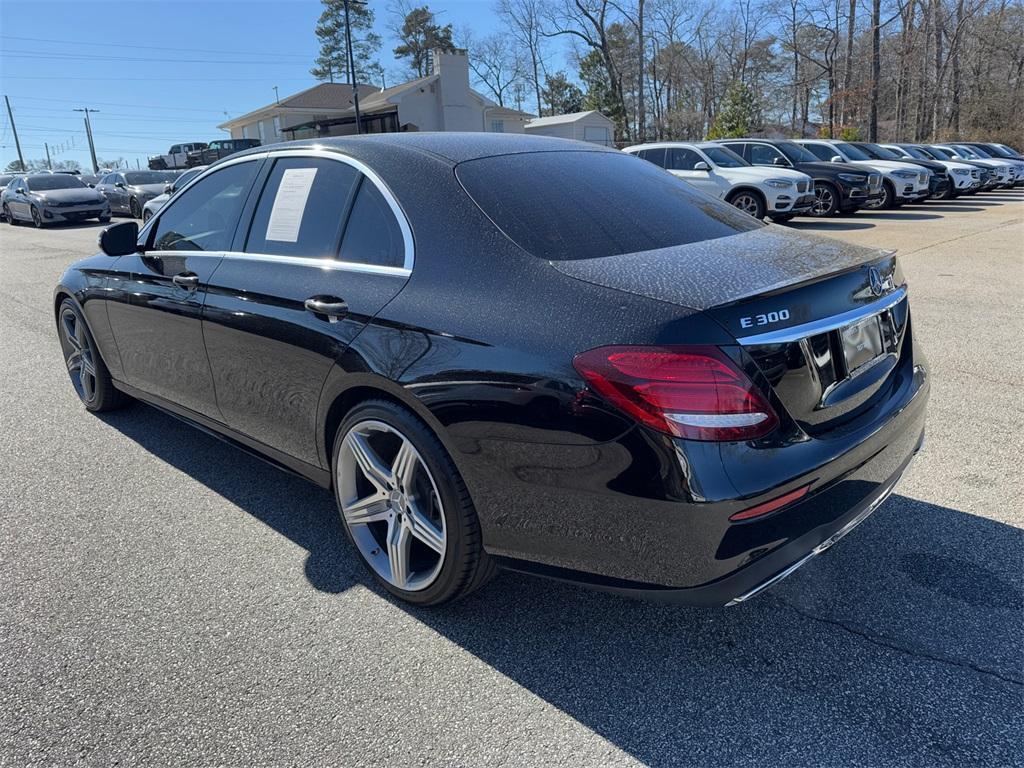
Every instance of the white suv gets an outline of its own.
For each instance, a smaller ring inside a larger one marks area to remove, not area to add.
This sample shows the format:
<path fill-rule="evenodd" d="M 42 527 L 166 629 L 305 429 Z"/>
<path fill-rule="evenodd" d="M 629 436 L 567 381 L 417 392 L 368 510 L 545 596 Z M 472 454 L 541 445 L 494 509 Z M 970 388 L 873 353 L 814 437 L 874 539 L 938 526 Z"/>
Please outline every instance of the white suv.
<path fill-rule="evenodd" d="M 886 209 L 896 207 L 904 203 L 923 199 L 929 195 L 931 172 L 922 167 L 899 161 L 873 159 L 856 147 L 847 142 L 822 139 L 795 140 L 822 160 L 833 162 L 842 162 L 869 167 L 879 171 L 883 176 L 883 197 L 876 202 L 865 207 L 869 208 Z"/>
<path fill-rule="evenodd" d="M 1016 180 L 1016 169 L 1012 163 L 1006 161 L 983 156 L 973 148 L 963 144 L 936 144 L 935 146 L 946 150 L 954 154 L 954 158 L 964 159 L 991 168 L 997 175 L 997 188 L 1001 186 L 1012 187 Z"/>
<path fill-rule="evenodd" d="M 713 142 L 688 143 L 680 142 L 661 142 L 628 147 L 623 150 L 654 163 L 706 193 L 724 200 L 759 219 L 769 215 L 775 223 L 787 221 L 796 215 L 809 212 L 815 203 L 814 185 L 810 176 L 790 169 L 752 166 L 732 151 Z"/>
<path fill-rule="evenodd" d="M 979 169 L 961 162 L 935 158 L 911 144 L 882 144 L 881 146 L 909 159 L 916 159 L 937 162 L 946 167 L 952 185 L 947 196 L 952 197 L 975 190 L 981 186 Z"/>

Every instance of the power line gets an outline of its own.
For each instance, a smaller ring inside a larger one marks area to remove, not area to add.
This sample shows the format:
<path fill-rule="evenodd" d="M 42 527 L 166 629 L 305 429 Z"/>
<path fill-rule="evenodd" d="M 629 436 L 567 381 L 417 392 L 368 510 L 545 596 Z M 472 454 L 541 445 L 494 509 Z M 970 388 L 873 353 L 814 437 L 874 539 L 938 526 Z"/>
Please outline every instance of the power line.
<path fill-rule="evenodd" d="M 151 110 L 156 109 L 169 110 L 177 112 L 184 111 L 209 112 L 214 112 L 222 115 L 225 110 L 210 108 L 195 108 L 161 105 L 151 105 L 134 103 L 114 102 L 105 102 L 93 101 L 92 103 L 98 104 L 102 106 L 117 106 Z M 21 96 L 11 95 L 15 98 L 26 100 L 47 101 L 71 104 L 78 103 L 76 100 L 48 97 L 28 96 Z"/>
<path fill-rule="evenodd" d="M 179 52 L 212 53 L 220 54 L 261 55 L 276 56 L 307 59 L 303 54 L 285 53 L 273 53 L 261 51 L 237 51 L 171 47 L 166 47 L 146 45 L 132 45 L 118 42 L 116 47 L 149 50 L 165 50 Z M 0 35 L 0 38 L 33 42 L 42 42 L 86 46 L 95 46 L 93 42 L 36 38 L 7 35 Z"/>
<path fill-rule="evenodd" d="M 4 80 L 57 80 L 88 81 L 101 81 L 108 82 L 112 79 L 110 75 L 80 77 L 68 77 L 56 75 L 36 76 L 28 76 L 8 75 L 4 73 Z M 123 77 L 117 74 L 116 79 L 120 82 L 125 81 L 148 82 L 194 82 L 197 77 Z M 208 78 L 204 76 L 203 83 L 227 83 L 244 82 L 263 83 L 270 82 L 270 78 Z M 309 82 L 309 78 L 274 78 L 272 82 Z"/>
<path fill-rule="evenodd" d="M 89 61 L 95 61 L 140 62 L 138 57 L 107 56 L 91 54 L 85 54 L 43 53 L 18 49 L 7 49 L 2 52 L 5 57 L 53 60 L 62 61 L 82 60 Z M 263 59 L 243 60 L 205 59 L 159 58 L 147 58 L 145 63 L 202 64 L 240 65 L 301 66 L 306 68 L 307 64 L 299 62 L 276 62 Z"/>

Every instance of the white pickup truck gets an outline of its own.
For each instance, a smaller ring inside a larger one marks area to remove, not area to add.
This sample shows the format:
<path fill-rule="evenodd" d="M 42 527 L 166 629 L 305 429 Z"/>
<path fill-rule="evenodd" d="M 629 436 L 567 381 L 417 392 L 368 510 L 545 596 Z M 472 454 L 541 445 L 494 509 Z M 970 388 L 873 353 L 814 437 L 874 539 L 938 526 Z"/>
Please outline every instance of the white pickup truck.
<path fill-rule="evenodd" d="M 153 170 L 170 170 L 185 169 L 188 153 L 194 151 L 200 151 L 206 149 L 209 144 L 202 142 L 194 142 L 175 145 L 171 146 L 167 154 L 152 156 L 148 157 L 148 167 Z"/>

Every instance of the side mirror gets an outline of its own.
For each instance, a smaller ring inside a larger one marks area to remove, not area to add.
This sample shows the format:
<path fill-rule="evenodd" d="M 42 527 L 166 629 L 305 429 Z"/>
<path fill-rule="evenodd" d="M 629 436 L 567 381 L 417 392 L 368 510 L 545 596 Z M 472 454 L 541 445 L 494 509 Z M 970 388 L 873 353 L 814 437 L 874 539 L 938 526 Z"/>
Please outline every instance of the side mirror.
<path fill-rule="evenodd" d="M 170 194 L 174 192 L 174 183 L 166 183 L 163 190 L 164 194 Z"/>
<path fill-rule="evenodd" d="M 830 162 L 839 163 L 843 163 L 846 161 L 839 155 L 835 155 L 831 157 Z"/>
<path fill-rule="evenodd" d="M 710 171 L 710 168 L 707 162 L 702 161 L 698 161 L 694 166 L 694 170 L 699 171 Z"/>
<path fill-rule="evenodd" d="M 117 187 L 123 189 L 127 186 L 124 182 L 116 182 L 115 185 Z"/>
<path fill-rule="evenodd" d="M 773 165 L 782 166 L 788 165 L 787 161 L 783 158 L 778 156 L 773 159 Z"/>
<path fill-rule="evenodd" d="M 88 183 L 88 187 L 93 188 L 97 187 L 96 186 L 96 184 L 94 183 Z"/>
<path fill-rule="evenodd" d="M 109 256 L 122 256 L 134 253 L 138 250 L 137 243 L 139 230 L 137 222 L 132 221 L 115 224 L 104 228 L 98 238 L 99 246 L 103 253 Z"/>

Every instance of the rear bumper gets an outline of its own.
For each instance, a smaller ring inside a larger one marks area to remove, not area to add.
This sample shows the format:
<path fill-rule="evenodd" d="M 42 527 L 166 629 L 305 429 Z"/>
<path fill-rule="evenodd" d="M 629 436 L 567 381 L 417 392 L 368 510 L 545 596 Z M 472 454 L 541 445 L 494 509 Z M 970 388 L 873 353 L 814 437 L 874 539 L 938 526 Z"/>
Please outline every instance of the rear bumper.
<path fill-rule="evenodd" d="M 592 546 L 552 552 L 543 562 L 506 551 L 491 552 L 502 567 L 644 599 L 707 606 L 721 606 L 744 601 L 792 572 L 847 534 L 885 501 L 923 442 L 925 413 L 929 387 L 925 370 L 917 365 L 901 386 L 895 413 L 869 435 L 846 435 L 838 445 L 814 446 L 814 439 L 800 447 L 795 458 L 781 456 L 789 449 L 781 448 L 776 456 L 762 456 L 753 461 L 779 472 L 798 464 L 804 468 L 766 494 L 769 499 L 809 483 L 813 489 L 804 500 L 766 516 L 741 523 L 729 523 L 728 514 L 766 500 L 764 494 L 753 499 L 725 499 L 686 504 L 622 499 L 618 510 L 593 494 L 576 500 L 574 537 L 592 537 L 596 525 L 601 539 Z M 700 475 L 701 456 L 690 454 L 684 471 Z M 708 462 L 722 461 L 716 450 L 709 450 Z M 711 493 L 715 484 L 712 478 L 702 486 Z"/>

